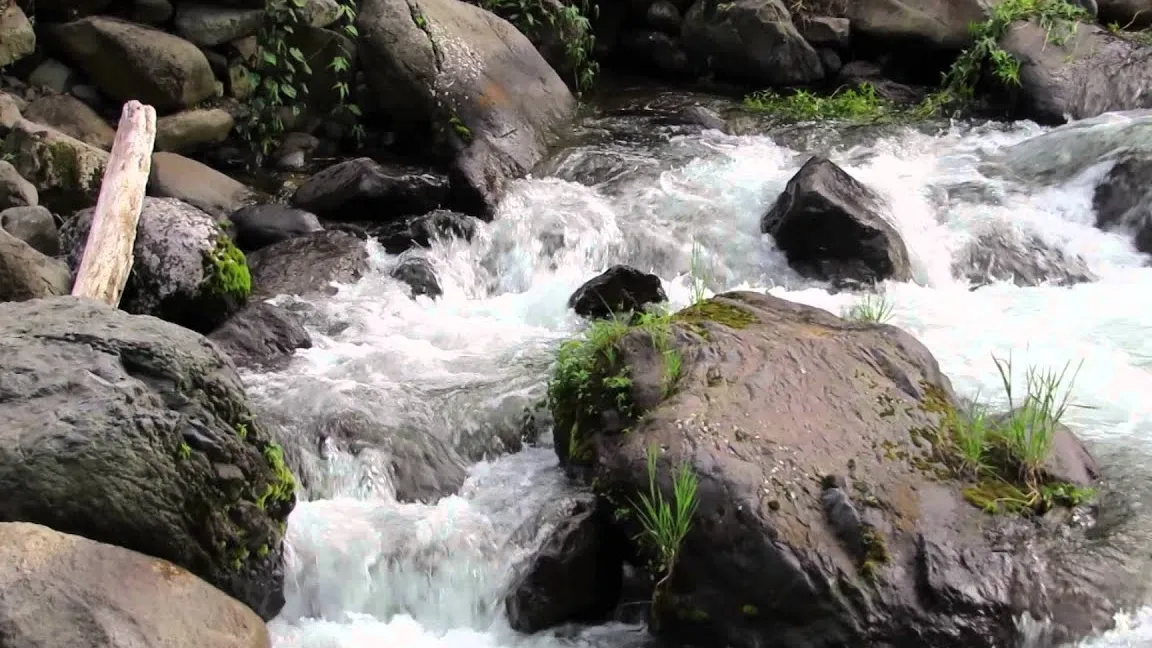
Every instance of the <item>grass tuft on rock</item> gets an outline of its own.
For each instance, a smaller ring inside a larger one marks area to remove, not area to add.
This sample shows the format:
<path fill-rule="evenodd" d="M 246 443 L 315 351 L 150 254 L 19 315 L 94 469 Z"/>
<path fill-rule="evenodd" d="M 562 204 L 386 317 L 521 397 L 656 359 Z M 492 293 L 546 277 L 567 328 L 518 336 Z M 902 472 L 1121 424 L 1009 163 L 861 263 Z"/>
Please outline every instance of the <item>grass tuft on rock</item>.
<path fill-rule="evenodd" d="M 876 123 L 890 120 L 904 112 L 891 101 L 879 95 L 874 86 L 866 83 L 856 88 L 842 88 L 827 97 L 807 90 L 799 90 L 787 95 L 770 90 L 757 91 L 744 98 L 744 105 L 751 110 L 772 115 L 791 122 L 823 121 L 842 121 L 856 123 Z"/>
<path fill-rule="evenodd" d="M 1013 392 L 1013 367 L 1010 359 L 993 358 L 1008 397 L 1009 412 L 1002 415 L 991 415 L 983 405 L 976 403 L 964 414 L 949 407 L 944 409 L 944 422 L 939 435 L 933 442 L 934 458 L 947 467 L 953 476 L 968 483 L 964 490 L 965 498 L 971 503 L 990 513 L 1042 514 L 1059 505 L 1072 507 L 1087 502 L 1094 496 L 1094 490 L 1054 480 L 1044 470 L 1051 455 L 1055 436 L 1067 409 L 1070 392 L 1079 368 L 1070 373 L 1067 363 L 1060 371 L 1044 371 L 1030 367 L 1025 374 L 1025 394 L 1019 400 Z"/>
<path fill-rule="evenodd" d="M 241 303 L 247 299 L 251 292 L 252 287 L 251 276 L 245 255 L 232 241 L 230 237 L 222 235 L 209 255 L 209 275 L 210 288 L 215 295 L 227 300 Z"/>
<path fill-rule="evenodd" d="M 894 310 L 894 305 L 885 295 L 869 293 L 850 306 L 843 309 L 841 317 L 851 321 L 876 324 L 883 324 L 891 320 Z"/>

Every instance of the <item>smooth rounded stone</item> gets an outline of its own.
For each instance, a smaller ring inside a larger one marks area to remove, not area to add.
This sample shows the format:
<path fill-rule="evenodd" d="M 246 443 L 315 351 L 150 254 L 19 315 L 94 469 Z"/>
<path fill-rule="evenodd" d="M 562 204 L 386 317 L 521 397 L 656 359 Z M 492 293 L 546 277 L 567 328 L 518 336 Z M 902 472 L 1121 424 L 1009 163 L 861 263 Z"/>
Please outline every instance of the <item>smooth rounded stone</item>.
<path fill-rule="evenodd" d="M 340 6 L 338 0 L 306 0 L 303 6 L 298 9 L 298 12 L 303 15 L 306 23 L 313 27 L 321 28 L 330 26 L 340 18 Z"/>
<path fill-rule="evenodd" d="M 662 303 L 668 300 L 659 277 L 625 265 L 615 265 L 582 285 L 569 297 L 568 304 L 577 314 L 587 318 L 608 318 L 618 314 L 630 312 L 639 312 L 645 305 Z"/>
<path fill-rule="evenodd" d="M 26 106 L 26 102 L 20 97 L 1 91 L 0 92 L 0 137 L 6 136 L 9 130 L 18 122 L 22 119 L 21 110 Z"/>
<path fill-rule="evenodd" d="M 71 94 L 88 105 L 94 108 L 98 108 L 104 105 L 103 98 L 95 87 L 87 84 L 76 84 L 70 90 Z"/>
<path fill-rule="evenodd" d="M 71 68 L 56 59 L 48 58 L 39 64 L 28 77 L 29 85 L 46 88 L 56 93 L 64 93 L 68 91 L 76 80 L 77 75 Z"/>
<path fill-rule="evenodd" d="M 959 254 L 953 266 L 953 273 L 966 278 L 974 288 L 1001 281 L 1008 281 L 1020 286 L 1034 286 L 1045 284 L 1064 286 L 1093 281 L 1097 278 L 1081 257 L 1068 254 L 1061 248 L 1047 244 L 1043 239 L 1034 233 L 1018 231 L 1008 223 L 1002 226 L 978 232 Z"/>
<path fill-rule="evenodd" d="M 277 168 L 290 171 L 303 170 L 311 159 L 313 153 L 320 145 L 320 139 L 309 133 L 301 132 L 292 132 L 284 135 L 273 155 Z"/>
<path fill-rule="evenodd" d="M 26 243 L 4 230 L 0 229 L 0 302 L 16 302 L 68 294 L 71 287 L 71 277 L 67 264 L 60 260 L 49 257 L 36 250 Z"/>
<path fill-rule="evenodd" d="M 287 239 L 260 249 L 247 256 L 253 279 L 254 295 L 269 297 L 280 295 L 314 296 L 335 294 L 333 283 L 351 283 L 360 279 L 369 268 L 369 259 L 364 240 L 356 235 L 338 230 L 330 229 Z"/>
<path fill-rule="evenodd" d="M 174 13 L 174 8 L 168 0 L 134 0 L 131 15 L 134 22 L 152 25 L 159 25 L 168 22 L 172 17 Z"/>
<path fill-rule="evenodd" d="M 21 497 L 0 498 L 0 520 L 37 523 L 169 561 L 189 570 L 269 620 L 284 606 L 282 540 L 288 516 L 295 505 L 295 479 L 283 461 L 283 452 L 254 416 L 234 366 L 212 343 L 191 330 L 151 317 L 132 315 L 94 300 L 60 297 L 0 305 L 0 375 L 21 377 L 6 381 L 0 408 L 0 493 L 21 493 Z M 135 589 L 125 581 L 116 584 L 123 593 Z"/>
<path fill-rule="evenodd" d="M 408 286 L 412 297 L 426 296 L 435 299 L 443 294 L 435 268 L 426 257 L 409 254 L 405 254 L 389 273 L 390 277 Z"/>
<path fill-rule="evenodd" d="M 33 206 L 13 207 L 0 211 L 0 228 L 28 244 L 39 252 L 51 257 L 59 255 L 61 250 L 59 233 L 54 216 L 47 208 L 37 205 Z"/>
<path fill-rule="evenodd" d="M 12 164 L 4 160 L 0 160 L 0 209 L 7 209 L 11 207 L 34 206 L 38 204 L 38 193 L 35 186 L 20 175 Z"/>
<path fill-rule="evenodd" d="M 646 22 L 649 27 L 673 36 L 679 36 L 681 26 L 682 16 L 678 8 L 667 0 L 658 0 L 650 5 L 646 14 Z"/>
<path fill-rule="evenodd" d="M 116 134 L 116 130 L 87 104 L 72 96 L 65 94 L 43 96 L 33 101 L 22 111 L 25 118 L 55 129 L 76 139 L 106 151 L 110 150 Z"/>
<path fill-rule="evenodd" d="M 25 119 L 16 124 L 3 142 L 2 151 L 13 154 L 15 170 L 38 189 L 40 203 L 57 213 L 69 213 L 95 204 L 108 158 L 107 152 L 56 130 Z"/>
<path fill-rule="evenodd" d="M 231 235 L 238 247 L 246 252 L 253 251 L 292 238 L 320 231 L 324 229 L 315 215 L 309 212 L 281 204 L 271 203 L 245 206 L 230 215 L 228 220 L 232 225 Z"/>
<path fill-rule="evenodd" d="M 467 241 L 471 241 L 481 221 L 474 217 L 448 210 L 435 210 L 421 216 L 413 217 L 400 224 L 385 227 L 372 232 L 389 254 L 399 254 L 414 247 L 428 247 L 434 242 L 445 242 L 457 238 Z"/>
<path fill-rule="evenodd" d="M 175 198 L 192 205 L 217 218 L 225 218 L 243 206 L 256 201 L 258 194 L 238 181 L 195 160 L 171 152 L 158 152 L 153 155 L 147 191 L 150 196 Z"/>
<path fill-rule="evenodd" d="M 177 199 L 146 197 L 143 202 L 133 249 L 133 263 L 120 303 L 121 309 L 134 314 L 151 315 L 205 334 L 213 330 L 246 304 L 251 288 L 251 276 L 243 253 L 237 249 L 216 220 L 206 213 Z M 78 268 L 85 248 L 93 213 L 91 208 L 74 215 L 64 226 L 61 238 L 72 268 Z"/>
<path fill-rule="evenodd" d="M 186 110 L 175 114 L 159 118 L 156 125 L 155 149 L 161 151 L 183 153 L 196 151 L 219 144 L 226 140 L 234 125 L 234 119 L 228 111 L 218 108 Z"/>
<path fill-rule="evenodd" d="M 868 284 L 889 279 L 904 281 L 912 279 L 908 250 L 898 232 L 882 214 L 889 207 L 879 196 L 826 158 L 813 155 L 788 182 L 783 192 L 761 220 L 761 231 L 773 236 L 777 247 L 786 255 L 790 265 L 802 275 L 831 282 L 835 285 Z"/>
<path fill-rule="evenodd" d="M 296 349 L 313 347 L 311 337 L 295 314 L 265 302 L 252 302 L 236 313 L 207 337 L 216 344 L 230 357 L 237 366 L 252 368 L 271 369 L 280 367 L 287 363 Z"/>
<path fill-rule="evenodd" d="M 14 647 L 123 648 L 185 648 L 270 648 L 270 639 L 264 622 L 250 609 L 183 568 L 169 562 L 111 545 L 56 531 L 41 525 L 17 522 L 0 524 L 0 591 L 4 591 L 5 603 L 0 609 L 0 627 L 4 628 L 5 645 Z"/>
<path fill-rule="evenodd" d="M 180 3 L 176 11 L 174 23 L 176 32 L 182 37 L 193 43 L 202 47 L 212 47 L 255 34 L 261 27 L 265 14 L 264 10 L 227 7 L 216 4 L 207 4 L 196 2 Z"/>
<path fill-rule="evenodd" d="M 409 215 L 422 214 L 440 207 L 449 199 L 449 182 L 445 176 L 407 167 L 387 167 L 369 158 L 363 157 L 335 164 L 313 175 L 297 189 L 292 199 L 294 205 L 318 215 L 321 219 L 339 221 L 384 222 L 395 221 Z"/>
<path fill-rule="evenodd" d="M 818 47 L 827 47 L 835 49 L 842 49 L 848 47 L 850 36 L 850 21 L 845 18 L 822 16 L 810 16 L 796 22 L 801 35 L 812 45 Z"/>
<path fill-rule="evenodd" d="M 1 69 L 33 53 L 36 48 L 36 34 L 30 21 L 18 4 L 11 2 L 5 6 L 0 4 L 0 61 Z"/>

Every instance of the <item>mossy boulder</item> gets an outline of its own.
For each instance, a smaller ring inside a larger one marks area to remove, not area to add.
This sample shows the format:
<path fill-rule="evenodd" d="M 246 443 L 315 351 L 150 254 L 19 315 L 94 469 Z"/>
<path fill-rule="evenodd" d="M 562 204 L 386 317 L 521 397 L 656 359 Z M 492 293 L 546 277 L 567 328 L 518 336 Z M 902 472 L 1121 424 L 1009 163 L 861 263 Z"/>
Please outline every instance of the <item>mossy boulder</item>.
<path fill-rule="evenodd" d="M 25 120 L 15 123 L 5 139 L 0 152 L 10 157 L 17 172 L 35 186 L 39 193 L 39 203 L 58 213 L 65 213 L 95 205 L 108 157 L 107 152 L 56 130 Z"/>
<path fill-rule="evenodd" d="M 970 488 L 989 484 L 990 474 L 972 480 L 957 470 L 959 449 L 950 433 L 962 406 L 931 353 L 913 337 L 896 327 L 846 321 L 823 310 L 756 293 L 734 291 L 672 314 L 644 314 L 631 321 L 599 321 L 563 348 L 549 389 L 557 451 L 563 466 L 595 489 L 605 510 L 602 542 L 625 542 L 626 548 L 600 551 L 611 560 L 625 559 L 658 580 L 668 573 L 658 550 L 645 539 L 636 504 L 651 494 L 647 458 L 656 448 L 656 488 L 673 502 L 673 469 L 686 464 L 697 485 L 698 507 L 675 560 L 674 575 L 663 584 L 653 611 L 657 633 L 705 645 L 800 647 L 887 644 L 965 648 L 1013 645 L 1020 637 L 1015 618 L 1024 611 L 1053 621 L 1046 629 L 1052 646 L 1110 624 L 1127 580 L 1146 565 L 1140 560 L 1115 571 L 1115 557 L 1090 550 L 1084 543 L 1092 518 L 1071 491 L 1085 484 L 1056 484 L 1048 506 L 991 513 L 971 503 Z M 1085 448 L 1065 428 L 1053 448 L 1062 479 L 1091 483 L 1097 472 Z M 1020 474 L 1005 470 L 999 477 L 1010 485 Z M 618 600 L 631 608 L 641 601 Z"/>
<path fill-rule="evenodd" d="M 245 304 L 252 289 L 251 277 L 245 256 L 234 244 L 215 219 L 195 207 L 172 198 L 148 198 L 144 200 L 134 248 L 135 259 L 121 302 L 121 308 L 131 313 L 152 315 L 202 333 L 209 333 Z M 63 246 L 69 253 L 69 262 L 74 270 L 79 266 L 91 221 L 91 209 L 77 213 L 62 231 Z"/>
<path fill-rule="evenodd" d="M 270 619 L 283 607 L 282 540 L 288 516 L 295 504 L 295 479 L 284 463 L 283 452 L 253 416 L 241 382 L 232 364 L 205 338 L 189 330 L 152 317 L 131 315 L 90 300 L 59 297 L 0 305 L 0 375 L 6 376 L 0 408 L 0 493 L 0 522 L 31 522 L 170 561 L 185 568 Z"/>

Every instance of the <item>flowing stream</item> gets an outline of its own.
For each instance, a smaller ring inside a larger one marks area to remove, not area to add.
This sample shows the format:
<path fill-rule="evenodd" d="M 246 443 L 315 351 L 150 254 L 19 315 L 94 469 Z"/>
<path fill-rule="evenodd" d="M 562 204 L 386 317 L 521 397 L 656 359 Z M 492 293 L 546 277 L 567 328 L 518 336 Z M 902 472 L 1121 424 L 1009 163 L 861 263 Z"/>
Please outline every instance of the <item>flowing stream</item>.
<path fill-rule="evenodd" d="M 895 309 L 892 323 L 907 329 L 931 348 L 960 393 L 998 403 L 1005 397 L 991 357 L 1012 355 L 1014 364 L 1056 368 L 1082 360 L 1068 420 L 1097 453 L 1112 488 L 1126 495 L 1128 512 L 1114 527 L 1115 542 L 1136 551 L 1152 551 L 1152 444 L 1152 269 L 1125 236 L 1094 229 L 1091 194 L 1118 149 L 1152 146 L 1152 116 L 1115 115 L 1051 132 L 1031 124 L 946 124 L 937 129 L 890 128 L 850 139 L 818 129 L 775 138 L 659 128 L 623 118 L 592 122 L 584 142 L 557 155 L 537 177 L 516 182 L 496 218 L 471 241 L 436 242 L 429 251 L 445 291 L 442 299 L 411 299 L 386 273 L 397 260 L 373 246 L 373 271 L 317 306 L 328 324 L 313 326 L 314 348 L 300 351 L 285 371 L 246 376 L 257 401 L 302 426 L 323 412 L 338 409 L 363 413 L 385 430 L 416 430 L 456 444 L 515 431 L 521 409 L 541 396 L 555 346 L 582 325 L 565 305 L 576 286 L 614 263 L 627 263 L 660 275 L 675 306 L 687 303 L 694 247 L 714 291 L 748 287 L 838 312 L 860 299 L 795 277 L 757 223 L 809 152 L 822 152 L 891 201 L 893 218 L 913 257 L 916 282 L 883 286 Z M 555 648 L 561 646 L 639 647 L 647 642 L 644 629 L 619 623 L 518 636 L 503 618 L 503 594 L 514 567 L 539 540 L 537 515 L 568 488 L 547 443 L 473 465 L 463 489 L 433 504 L 399 503 L 382 454 L 302 447 L 318 474 L 289 520 L 287 607 L 270 625 L 276 648 Z M 1098 280 L 1072 287 L 992 285 L 973 291 L 951 269 L 965 243 L 988 227 L 1032 233 L 1057 250 L 1082 256 Z M 1152 646 L 1152 611 L 1130 610 L 1113 632 L 1084 643 L 1095 647 Z"/>

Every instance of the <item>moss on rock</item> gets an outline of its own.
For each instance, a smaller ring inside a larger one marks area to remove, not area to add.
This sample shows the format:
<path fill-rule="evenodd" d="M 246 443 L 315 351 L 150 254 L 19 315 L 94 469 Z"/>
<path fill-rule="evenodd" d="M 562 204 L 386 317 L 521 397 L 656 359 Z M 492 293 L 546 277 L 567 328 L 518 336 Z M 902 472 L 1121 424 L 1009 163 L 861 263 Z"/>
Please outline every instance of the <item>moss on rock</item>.
<path fill-rule="evenodd" d="M 245 302 L 252 291 L 251 276 L 245 255 L 233 242 L 230 237 L 223 235 L 218 238 L 215 246 L 208 256 L 207 270 L 209 289 L 217 296 L 228 301 Z"/>

